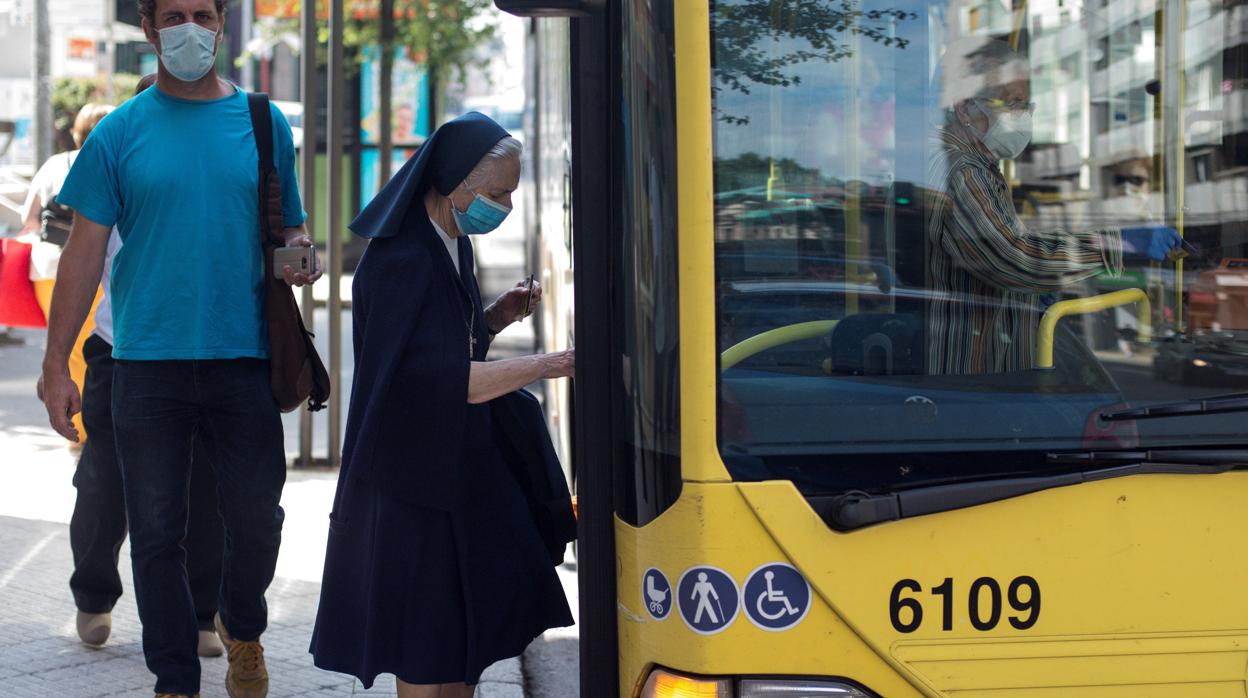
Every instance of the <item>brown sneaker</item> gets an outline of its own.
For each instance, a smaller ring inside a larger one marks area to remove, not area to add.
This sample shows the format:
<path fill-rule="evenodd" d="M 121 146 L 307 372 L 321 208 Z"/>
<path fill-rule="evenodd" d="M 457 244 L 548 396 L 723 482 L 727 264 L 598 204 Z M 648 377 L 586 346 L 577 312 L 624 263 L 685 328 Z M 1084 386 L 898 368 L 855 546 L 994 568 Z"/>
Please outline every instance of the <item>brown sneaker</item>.
<path fill-rule="evenodd" d="M 111 613 L 89 613 L 77 611 L 76 624 L 77 633 L 83 643 L 89 647 L 98 648 L 104 645 L 111 633 Z"/>
<path fill-rule="evenodd" d="M 262 644 L 258 641 L 240 641 L 231 637 L 219 614 L 215 617 L 215 625 L 219 636 L 226 649 L 228 660 L 226 683 L 227 692 L 230 698 L 266 698 L 269 681 Z"/>

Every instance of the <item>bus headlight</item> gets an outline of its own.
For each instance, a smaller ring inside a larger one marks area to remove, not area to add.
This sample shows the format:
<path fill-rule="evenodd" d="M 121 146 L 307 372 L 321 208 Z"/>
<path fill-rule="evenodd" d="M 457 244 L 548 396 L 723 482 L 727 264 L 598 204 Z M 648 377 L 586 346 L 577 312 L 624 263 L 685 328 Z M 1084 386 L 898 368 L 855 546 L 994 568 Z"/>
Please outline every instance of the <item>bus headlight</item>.
<path fill-rule="evenodd" d="M 729 679 L 686 676 L 661 669 L 655 669 L 650 675 L 641 693 L 641 698 L 732 698 L 732 687 Z"/>
<path fill-rule="evenodd" d="M 806 679 L 743 679 L 740 683 L 740 698 L 795 698 L 800 697 L 871 698 L 871 695 L 858 688 L 841 682 Z"/>
<path fill-rule="evenodd" d="M 736 679 L 720 677 L 691 676 L 657 668 L 649 676 L 639 698 L 876 698 L 874 694 L 844 682 L 829 679 L 799 678 L 752 678 Z"/>

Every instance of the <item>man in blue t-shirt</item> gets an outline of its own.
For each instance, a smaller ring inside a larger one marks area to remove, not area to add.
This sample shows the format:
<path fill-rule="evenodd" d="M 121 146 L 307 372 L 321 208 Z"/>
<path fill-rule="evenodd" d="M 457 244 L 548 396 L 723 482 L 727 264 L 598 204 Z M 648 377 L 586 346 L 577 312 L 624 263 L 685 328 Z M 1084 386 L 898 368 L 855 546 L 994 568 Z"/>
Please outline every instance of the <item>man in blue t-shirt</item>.
<path fill-rule="evenodd" d="M 124 482 L 136 595 L 147 665 L 156 676 L 156 695 L 195 697 L 200 683 L 196 621 L 181 544 L 187 526 L 187 492 L 193 436 L 201 437 L 218 477 L 221 512 L 227 533 L 217 627 L 229 654 L 227 689 L 232 698 L 266 696 L 268 676 L 259 639 L 268 622 L 264 594 L 274 575 L 283 517 L 279 501 L 285 477 L 284 441 L 278 407 L 271 393 L 258 196 L 258 153 L 245 93 L 213 71 L 224 25 L 225 0 L 139 0 L 143 29 L 160 58 L 157 85 L 123 104 L 98 125 L 81 150 L 57 200 L 76 210 L 74 226 L 60 263 L 43 368 L 45 402 L 54 429 L 71 439 L 77 436 L 69 418 L 81 408 L 80 396 L 68 373 L 67 358 L 99 284 L 111 227 L 116 226 L 124 242 L 111 267 L 115 362 L 112 405 L 116 447 Z M 288 124 L 278 110 L 272 110 L 274 155 L 281 180 L 286 245 L 310 246 L 294 172 L 294 148 Z M 285 280 L 292 285 L 310 284 L 319 277 L 286 270 Z"/>

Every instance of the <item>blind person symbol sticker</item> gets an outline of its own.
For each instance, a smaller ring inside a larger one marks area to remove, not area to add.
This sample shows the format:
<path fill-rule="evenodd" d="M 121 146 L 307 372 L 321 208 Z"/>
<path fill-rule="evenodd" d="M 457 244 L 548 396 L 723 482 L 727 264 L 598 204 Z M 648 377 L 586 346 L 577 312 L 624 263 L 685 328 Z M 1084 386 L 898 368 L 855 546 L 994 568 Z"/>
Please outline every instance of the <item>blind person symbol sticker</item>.
<path fill-rule="evenodd" d="M 643 576 L 643 602 L 650 616 L 656 620 L 663 620 L 667 618 L 672 608 L 673 602 L 671 586 L 665 575 L 659 570 L 655 568 L 649 568 Z"/>
<path fill-rule="evenodd" d="M 688 569 L 682 576 L 677 586 L 677 604 L 682 618 L 690 629 L 699 634 L 708 635 L 720 632 L 733 622 L 740 608 L 738 589 L 733 579 L 722 570 L 708 566 L 699 566 Z"/>
<path fill-rule="evenodd" d="M 743 588 L 743 600 L 746 614 L 755 625 L 764 630 L 781 631 L 791 628 L 804 618 L 811 605 L 811 589 L 801 573 L 791 566 L 783 563 L 770 563 L 760 567 L 748 576 Z"/>

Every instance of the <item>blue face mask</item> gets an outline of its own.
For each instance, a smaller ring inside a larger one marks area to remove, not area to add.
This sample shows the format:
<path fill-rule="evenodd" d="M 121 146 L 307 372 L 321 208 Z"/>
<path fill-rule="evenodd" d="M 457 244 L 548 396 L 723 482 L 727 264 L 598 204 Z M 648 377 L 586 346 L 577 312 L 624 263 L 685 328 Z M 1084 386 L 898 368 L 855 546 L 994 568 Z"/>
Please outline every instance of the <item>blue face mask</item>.
<path fill-rule="evenodd" d="M 486 234 L 498 228 L 508 215 L 513 210 L 479 194 L 474 193 L 474 199 L 465 212 L 460 213 L 452 204 L 452 212 L 455 220 L 461 232 L 470 235 Z"/>
<path fill-rule="evenodd" d="M 193 22 L 187 22 L 175 26 L 159 30 L 161 45 L 160 59 L 166 70 L 175 78 L 184 82 L 194 82 L 208 73 L 215 63 L 216 33 Z"/>

